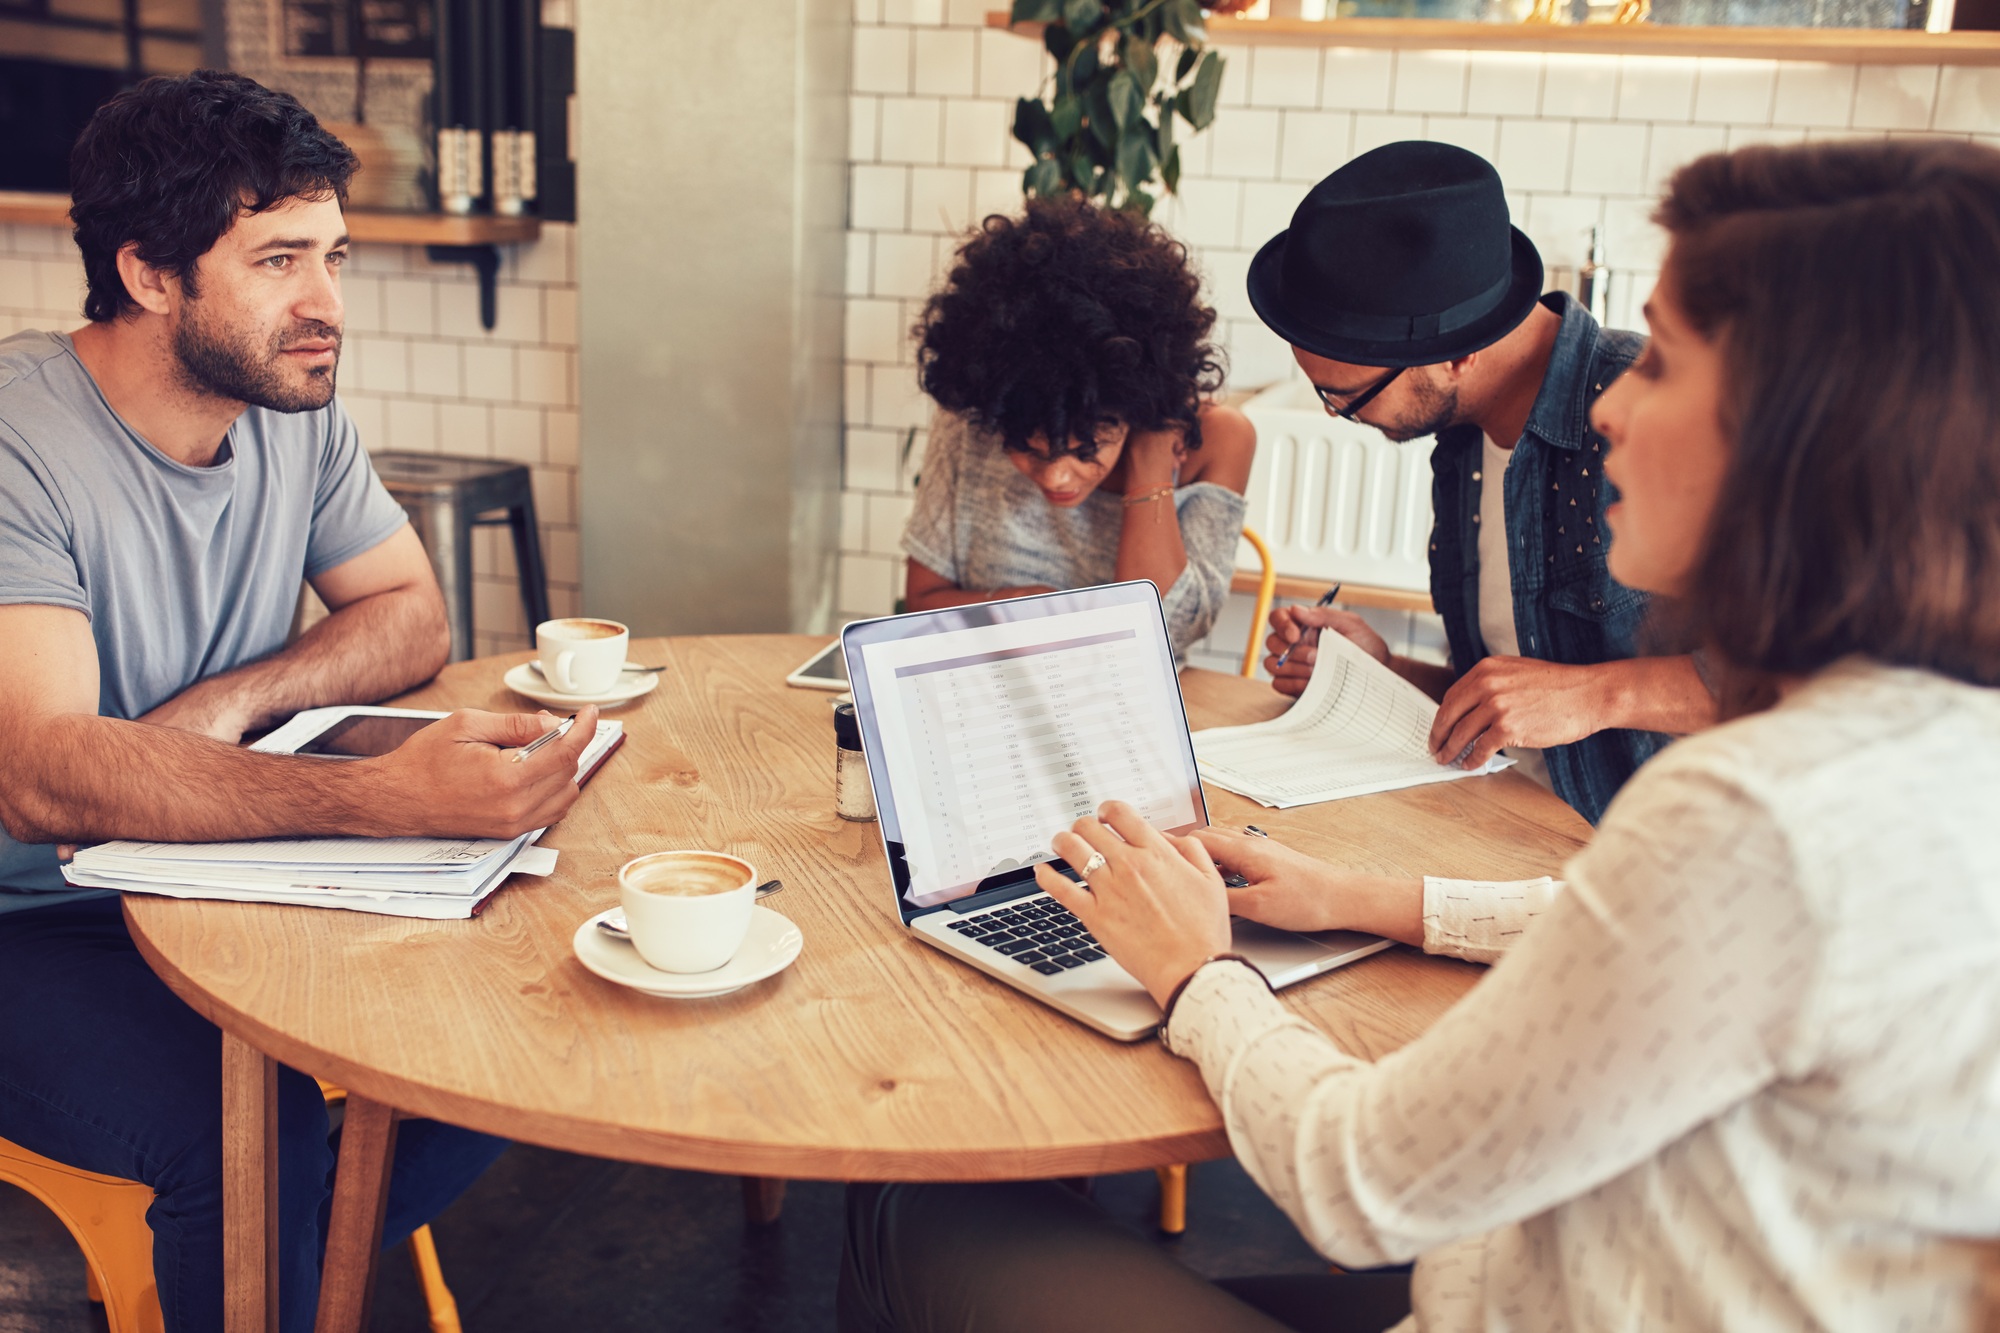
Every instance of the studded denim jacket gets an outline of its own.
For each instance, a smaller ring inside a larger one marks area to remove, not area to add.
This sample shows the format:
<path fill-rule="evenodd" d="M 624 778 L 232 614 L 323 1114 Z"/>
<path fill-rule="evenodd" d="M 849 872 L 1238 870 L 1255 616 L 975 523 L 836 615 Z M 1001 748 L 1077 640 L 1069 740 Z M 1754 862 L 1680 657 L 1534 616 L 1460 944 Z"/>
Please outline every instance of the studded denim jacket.
<path fill-rule="evenodd" d="M 1589 428 L 1589 410 L 1598 394 L 1634 361 L 1644 344 L 1639 334 L 1603 329 L 1567 294 L 1551 293 L 1542 301 L 1563 319 L 1544 380 L 1506 475 L 1505 507 L 1514 619 L 1523 655 L 1562 664 L 1586 665 L 1632 657 L 1647 605 L 1645 594 L 1619 584 L 1609 576 L 1604 510 L 1617 496 L 1601 473 L 1605 440 Z M 1479 530 L 1484 438 L 1479 427 L 1467 424 L 1440 432 L 1432 455 L 1434 522 L 1430 551 L 1432 595 L 1446 628 L 1453 666 L 1461 673 L 1489 652 L 1479 632 Z M 1670 738 L 1656 733 L 1613 728 L 1544 752 L 1555 793 L 1595 825 L 1619 787 Z"/>

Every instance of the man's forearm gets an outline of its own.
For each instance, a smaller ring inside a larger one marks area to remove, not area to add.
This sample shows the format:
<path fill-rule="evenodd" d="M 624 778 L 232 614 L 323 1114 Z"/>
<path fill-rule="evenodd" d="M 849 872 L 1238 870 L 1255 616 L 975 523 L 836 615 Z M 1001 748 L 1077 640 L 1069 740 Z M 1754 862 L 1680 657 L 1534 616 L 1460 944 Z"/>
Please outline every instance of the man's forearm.
<path fill-rule="evenodd" d="M 232 741 L 245 732 L 265 729 L 308 707 L 371 703 L 405 691 L 435 675 L 449 656 L 449 639 L 440 598 L 429 585 L 391 590 L 364 598 L 330 614 L 284 650 L 243 667 L 202 680 L 143 719 Z"/>
<path fill-rule="evenodd" d="M 4 791 L 7 828 L 21 842 L 83 843 L 115 838 L 183 842 L 217 841 L 269 836 L 334 834 L 387 835 L 396 803 L 373 788 L 375 774 L 360 764 L 259 754 L 182 730 L 78 714 L 49 719 L 23 735 L 25 754 L 12 761 Z"/>
<path fill-rule="evenodd" d="M 1602 664 L 1598 669 L 1604 678 L 1604 727 L 1651 731 L 1674 735 L 1687 735 L 1714 725 L 1717 718 L 1717 702 L 1701 678 L 1691 656 L 1649 657 Z"/>

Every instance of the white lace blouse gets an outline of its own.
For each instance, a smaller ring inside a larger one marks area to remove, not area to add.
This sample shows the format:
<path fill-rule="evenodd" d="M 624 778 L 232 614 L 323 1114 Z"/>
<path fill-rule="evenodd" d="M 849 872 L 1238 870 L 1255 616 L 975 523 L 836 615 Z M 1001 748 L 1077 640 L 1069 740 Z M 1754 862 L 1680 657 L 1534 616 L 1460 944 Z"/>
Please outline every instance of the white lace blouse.
<path fill-rule="evenodd" d="M 1350 1056 L 1286 1010 L 1244 966 L 1217 962 L 1196 974 L 1173 1015 L 1168 1045 L 1198 1063 L 1245 1167 L 1326 1255 L 1350 1267 L 1417 1259 L 1411 1328 L 1426 1330 L 1995 1330 L 2000 1315 L 2000 693 L 1853 660 L 1824 672 L 1774 709 L 1675 744 L 1630 781 L 1556 893 L 1554 885 L 1426 884 L 1426 943 L 1474 957 L 1506 951 L 1483 981 L 1419 1040 L 1373 1065 Z"/>

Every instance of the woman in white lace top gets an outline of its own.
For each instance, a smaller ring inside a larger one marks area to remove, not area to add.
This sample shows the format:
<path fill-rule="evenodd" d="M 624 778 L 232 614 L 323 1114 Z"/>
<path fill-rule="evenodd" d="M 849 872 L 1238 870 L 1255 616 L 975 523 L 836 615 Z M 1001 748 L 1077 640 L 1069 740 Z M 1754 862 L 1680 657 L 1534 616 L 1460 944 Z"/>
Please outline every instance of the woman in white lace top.
<path fill-rule="evenodd" d="M 1618 580 L 1678 599 L 1719 669 L 1725 724 L 1676 744 L 1637 773 L 1557 887 L 1361 879 L 1238 835 L 1166 840 L 1117 804 L 1054 839 L 1072 865 L 1103 857 L 1087 888 L 1042 880 L 1167 1007 L 1166 1044 L 1198 1065 L 1243 1164 L 1322 1252 L 1348 1268 L 1416 1260 L 1404 1330 L 1990 1330 L 2000 1326 L 2000 767 L 2000 326 L 2000 153 L 1960 143 L 1856 141 L 1716 154 L 1680 171 L 1658 215 L 1671 237 L 1644 358 L 1595 408 L 1622 501 L 1609 512 Z M 1228 909 L 1282 924 L 1370 926 L 1437 950 L 1499 959 L 1490 975 L 1420 1040 L 1376 1064 L 1357 1059 L 1292 1014 L 1228 948 Z M 1032 1263 L 988 1272 L 978 1328 L 1061 1330 L 1118 1282 L 1150 1328 L 1383 1330 L 1397 1315 L 1351 1278 L 1314 1278 L 1316 1299 L 1247 1303 L 1108 1239 L 1066 1202 L 1040 1217 Z M 915 1284 L 911 1259 L 868 1266 L 886 1225 L 923 1209 L 853 1207 L 848 1327 L 948 1328 L 967 1306 Z M 1086 1252 L 1066 1298 L 1017 1321 L 994 1292 L 1026 1289 Z M 959 1197 L 959 1217 L 1028 1216 L 1018 1193 L 985 1213 Z M 1255 881 L 1227 903 L 1210 856 Z"/>

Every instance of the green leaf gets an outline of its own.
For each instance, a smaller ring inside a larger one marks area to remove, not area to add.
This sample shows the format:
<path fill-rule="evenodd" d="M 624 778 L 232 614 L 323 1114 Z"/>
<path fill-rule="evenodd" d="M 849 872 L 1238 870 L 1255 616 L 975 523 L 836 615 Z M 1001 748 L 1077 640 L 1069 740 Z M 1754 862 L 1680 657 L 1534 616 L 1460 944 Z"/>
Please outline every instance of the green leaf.
<path fill-rule="evenodd" d="M 1134 122 L 1142 123 L 1146 97 L 1129 70 L 1120 70 L 1110 81 L 1107 94 L 1114 122 L 1122 135 L 1135 129 Z"/>
<path fill-rule="evenodd" d="M 1143 216 L 1150 216 L 1150 211 L 1157 201 L 1153 195 L 1142 189 L 1129 191 L 1122 207 L 1128 211 L 1137 213 Z"/>
<path fill-rule="evenodd" d="M 1061 0 L 1062 22 L 1079 38 L 1088 36 L 1089 32 L 1101 23 L 1104 17 L 1104 5 L 1101 0 Z"/>
<path fill-rule="evenodd" d="M 1157 164 L 1150 138 L 1144 135 L 1131 135 L 1122 139 L 1117 148 L 1117 172 L 1128 191 L 1137 191 L 1152 178 Z"/>
<path fill-rule="evenodd" d="M 1060 13 L 1059 0 L 1013 0 L 1010 15 L 1010 23 L 1039 22 L 1048 22 L 1056 20 Z"/>
<path fill-rule="evenodd" d="M 1199 45 L 1205 41 L 1205 16 L 1200 0 L 1167 0 L 1168 5 L 1176 12 L 1185 36 L 1184 40 Z"/>
<path fill-rule="evenodd" d="M 1174 151 L 1172 107 L 1170 98 L 1162 107 L 1159 122 L 1155 130 L 1155 152 L 1159 159 L 1164 163 Z"/>
<path fill-rule="evenodd" d="M 1076 38 L 1067 28 L 1057 22 L 1052 22 L 1044 29 L 1043 40 L 1045 48 L 1060 67 L 1076 44 Z"/>
<path fill-rule="evenodd" d="M 1093 138 L 1107 149 L 1115 147 L 1118 138 L 1116 113 L 1111 103 L 1108 91 L 1110 80 L 1092 83 L 1086 94 L 1086 110 Z"/>
<path fill-rule="evenodd" d="M 1135 35 L 1128 33 L 1121 44 L 1121 62 L 1130 73 L 1142 94 L 1149 94 L 1158 80 L 1159 67 L 1157 55 L 1150 43 Z"/>
<path fill-rule="evenodd" d="M 1066 93 L 1056 96 L 1051 113 L 1051 119 L 1054 139 L 1057 144 L 1065 144 L 1078 135 L 1082 128 L 1084 112 L 1083 101 L 1075 95 Z"/>
<path fill-rule="evenodd" d="M 1081 89 L 1088 87 L 1102 71 L 1096 43 L 1092 41 L 1081 43 L 1069 65 L 1072 88 Z"/>
<path fill-rule="evenodd" d="M 1038 99 L 1018 98 L 1013 125 L 1013 136 L 1037 156 L 1052 150 L 1059 138 L 1048 109 Z"/>
<path fill-rule="evenodd" d="M 1168 192 L 1177 194 L 1181 171 L 1179 149 L 1176 145 L 1166 154 L 1161 167 L 1162 178 Z"/>
<path fill-rule="evenodd" d="M 1198 67 L 1192 84 L 1180 101 L 1180 108 L 1186 120 L 1197 131 L 1204 130 L 1213 122 L 1223 74 L 1223 59 L 1218 52 L 1210 51 L 1204 55 Z"/>
<path fill-rule="evenodd" d="M 1040 197 L 1047 197 L 1061 193 L 1064 187 L 1064 174 L 1060 163 L 1051 158 L 1043 158 L 1030 166 L 1023 175 L 1024 194 Z"/>
<path fill-rule="evenodd" d="M 1177 62 L 1174 81 L 1177 86 L 1183 83 L 1201 55 L 1201 49 L 1188 46 L 1183 48 Z"/>
<path fill-rule="evenodd" d="M 1099 172 L 1086 151 L 1079 147 L 1072 155 L 1068 164 L 1068 178 L 1088 193 L 1096 193 L 1093 183 Z"/>

